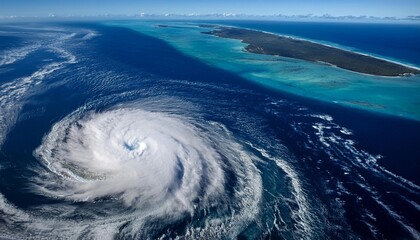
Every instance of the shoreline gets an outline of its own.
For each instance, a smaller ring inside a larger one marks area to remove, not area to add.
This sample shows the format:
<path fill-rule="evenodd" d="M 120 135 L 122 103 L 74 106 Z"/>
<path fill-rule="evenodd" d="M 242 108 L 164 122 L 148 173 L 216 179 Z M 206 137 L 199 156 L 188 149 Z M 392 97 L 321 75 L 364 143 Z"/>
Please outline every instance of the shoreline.
<path fill-rule="evenodd" d="M 199 28 L 204 28 L 213 29 L 221 27 L 234 28 L 238 28 L 258 32 L 269 34 L 301 41 L 304 41 L 340 50 L 362 55 L 380 60 L 391 63 L 414 69 L 420 71 L 420 66 L 415 65 L 411 63 L 406 62 L 402 62 L 397 59 L 390 59 L 380 55 L 374 55 L 373 53 L 369 53 L 361 52 L 356 50 L 348 49 L 347 46 L 341 45 L 333 45 L 326 42 L 320 40 L 310 39 L 292 35 L 288 35 L 261 30 L 244 27 L 239 27 L 232 25 L 220 24 L 214 25 L 216 24 L 191 24 Z M 157 24 L 156 27 L 161 27 L 163 28 L 172 27 L 171 25 Z M 325 62 L 325 63 L 336 67 L 335 65 Z M 379 75 L 365 74 L 371 76 L 377 76 Z M 356 73 L 363 74 L 363 73 L 356 72 Z M 393 77 L 399 77 L 398 75 Z M 387 76 L 381 76 L 384 77 L 389 77 Z"/>
<path fill-rule="evenodd" d="M 332 45 L 327 43 L 321 42 L 315 41 L 317 40 L 310 39 L 294 36 L 275 33 L 266 31 L 253 29 L 249 28 L 240 28 L 244 29 L 269 34 L 292 39 L 301 41 L 305 41 L 329 47 L 348 52 L 362 55 L 384 61 L 400 65 L 409 68 L 415 69 L 420 71 L 420 67 L 412 65 L 408 63 L 399 62 L 398 60 L 394 60 L 388 59 L 384 57 L 373 55 L 370 54 L 348 49 L 346 49 L 344 45 L 343 47 Z M 230 27 L 235 28 L 235 26 L 232 26 L 226 25 L 226 27 Z M 336 66 L 334 65 L 330 64 L 332 65 L 330 66 Z M 376 76 L 378 75 L 374 75 L 372 76 Z"/>
<path fill-rule="evenodd" d="M 246 28 L 241 28 L 233 26 L 201 24 L 198 27 L 214 29 L 210 31 L 201 33 L 219 37 L 239 40 L 248 45 L 243 49 L 250 53 L 272 55 L 291 58 L 329 65 L 338 68 L 361 74 L 383 77 L 403 77 L 420 74 L 420 67 L 368 54 L 350 50 L 331 45 L 293 36 L 273 33 L 265 31 Z M 307 52 L 309 56 L 302 55 L 302 50 Z M 299 44 L 304 46 L 301 48 L 296 46 Z M 281 44 L 286 45 L 282 47 Z"/>
<path fill-rule="evenodd" d="M 390 116 L 416 121 L 420 121 L 420 117 L 414 109 L 406 109 L 403 111 L 385 107 L 379 108 L 375 108 L 364 105 L 347 102 L 341 98 L 333 98 L 317 96 L 309 96 L 301 91 L 294 88 L 285 90 L 284 87 L 280 87 L 276 84 L 272 85 L 271 82 L 265 82 L 261 79 L 257 80 L 249 76 L 241 76 L 265 88 L 270 89 L 274 88 L 277 92 L 278 91 L 300 97 L 309 98 L 328 103 L 334 103 L 342 106 L 348 108 L 361 110 L 376 114 L 382 114 L 385 116 Z M 376 77 L 375 80 L 379 81 L 392 82 L 403 81 L 401 82 L 416 80 L 420 75 L 408 76 L 380 76 L 352 71 L 334 66 L 328 63 L 322 63 L 310 62 L 309 64 L 319 65 L 323 64 L 325 68 L 333 68 L 337 69 L 339 75 L 342 70 L 345 75 L 347 73 L 356 74 L 352 77 L 357 77 L 357 75 L 369 77 Z M 207 24 L 203 26 L 195 23 L 197 34 L 201 34 L 202 31 L 209 31 L 222 25 L 213 25 Z M 238 43 L 238 48 L 234 51 L 240 51 L 244 53 L 249 53 L 244 48 L 247 44 L 236 40 L 238 39 L 232 39 L 224 38 L 219 41 L 232 41 Z M 212 35 L 208 38 L 223 38 L 216 35 Z M 169 27 L 174 26 L 173 23 L 168 25 Z M 159 27 L 158 25 L 154 24 L 153 27 Z M 288 59 L 288 58 L 280 56 L 280 58 Z M 306 61 L 304 60 L 296 59 L 299 61 Z M 265 55 L 268 56 L 275 56 L 273 55 Z M 248 56 L 252 58 L 252 55 Z M 210 34 L 202 34 L 206 35 Z"/>

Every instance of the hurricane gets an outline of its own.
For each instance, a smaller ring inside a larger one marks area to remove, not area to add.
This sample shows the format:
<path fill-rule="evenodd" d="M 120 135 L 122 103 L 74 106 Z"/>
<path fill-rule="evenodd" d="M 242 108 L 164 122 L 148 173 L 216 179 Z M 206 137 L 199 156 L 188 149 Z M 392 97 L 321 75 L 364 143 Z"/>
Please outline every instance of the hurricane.
<path fill-rule="evenodd" d="M 160 22 L 116 22 L 107 23 L 37 23 L 30 27 L 14 26 L 0 27 L 3 32 L 24 40 L 14 42 L 4 53 L 0 63 L 0 172 L 0 239 L 365 239 L 418 239 L 418 212 L 419 188 L 413 168 L 405 168 L 398 162 L 415 160 L 418 123 L 404 118 L 386 116 L 277 91 L 242 77 L 250 71 L 263 77 L 263 65 L 286 67 L 281 71 L 297 70 L 297 61 L 258 57 L 241 51 L 240 43 L 203 34 L 197 24 L 173 22 L 177 27 L 159 27 Z M 216 58 L 209 50 L 214 47 L 227 58 Z M 248 70 L 233 64 L 230 58 L 249 65 Z M 320 73 L 326 65 L 312 65 Z M 203 44 L 182 45 L 198 42 Z"/>
<path fill-rule="evenodd" d="M 206 228 L 197 233 L 192 230 L 191 234 L 209 234 L 214 237 L 224 232 L 215 230 L 225 225 L 240 226 L 251 220 L 253 215 L 257 212 L 262 190 L 261 178 L 253 162 L 258 159 L 246 152 L 230 135 L 221 124 L 196 122 L 175 112 L 158 112 L 147 109 L 162 108 L 161 103 L 152 103 L 143 104 L 142 108 L 127 107 L 107 110 L 100 112 L 76 113 L 55 124 L 50 133 L 45 137 L 41 146 L 34 152 L 38 159 L 43 162 L 48 170 L 39 182 L 39 191 L 51 196 L 72 201 L 90 202 L 106 198 L 111 198 L 136 212 L 131 232 L 142 228 L 146 222 L 162 220 L 168 224 L 183 218 L 203 214 L 213 208 L 222 215 L 213 219 Z M 227 186 L 228 177 L 235 180 L 234 186 Z M 230 208 L 236 209 L 233 215 Z"/>
<path fill-rule="evenodd" d="M 258 221 L 263 193 L 263 180 L 257 164 L 265 161 L 250 150 L 249 143 L 237 140 L 223 124 L 201 120 L 196 116 L 188 116 L 196 110 L 189 103 L 174 99 L 152 99 L 131 103 L 125 103 L 99 111 L 93 110 L 96 103 L 88 104 L 70 114 L 55 124 L 43 139 L 41 145 L 32 153 L 42 164 L 32 170 L 38 174 L 32 179 L 31 189 L 38 194 L 70 204 L 59 207 L 69 211 L 65 215 L 80 215 L 89 220 L 77 222 L 70 231 L 74 234 L 74 228 L 78 229 L 80 236 L 98 238 L 109 238 L 116 234 L 122 237 L 139 238 L 181 236 L 189 239 L 235 237 L 245 230 L 250 223 Z M 296 233 L 311 234 L 309 223 L 310 218 L 306 200 L 293 170 L 287 163 L 271 159 L 278 162 L 280 170 L 284 169 L 294 179 L 290 186 L 296 197 L 291 199 L 299 205 L 293 214 L 299 225 Z M 56 224 L 70 225 L 66 217 L 60 219 L 58 223 L 51 223 L 42 217 L 34 221 L 40 221 L 52 228 Z M 177 233 L 175 226 L 185 222 L 194 222 L 193 226 Z M 82 204 L 87 206 L 82 213 L 70 206 L 74 204 Z M 64 211 L 53 207 L 42 211 Z M 156 230 L 153 225 L 167 226 Z M 52 236 L 57 236 L 55 231 L 47 231 Z M 101 203 L 100 210 L 94 206 Z M 171 233 L 166 233 L 165 230 L 172 229 Z"/>

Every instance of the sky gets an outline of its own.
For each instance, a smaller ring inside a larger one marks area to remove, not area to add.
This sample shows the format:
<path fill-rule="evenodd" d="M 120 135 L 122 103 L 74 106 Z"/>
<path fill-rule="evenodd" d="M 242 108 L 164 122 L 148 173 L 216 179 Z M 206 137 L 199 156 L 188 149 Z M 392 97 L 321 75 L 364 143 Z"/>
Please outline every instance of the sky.
<path fill-rule="evenodd" d="M 335 16 L 344 16 L 348 15 L 359 16 L 392 17 L 420 16 L 420 0 L 0 0 L 0 17 L 17 16 L 47 16 L 51 14 L 58 16 L 91 16 L 107 14 L 119 14 L 128 15 L 144 13 L 153 14 L 202 14 L 225 13 L 244 14 L 267 15 L 279 14 L 286 15 L 304 15 L 309 14 L 318 15 L 329 14 Z"/>

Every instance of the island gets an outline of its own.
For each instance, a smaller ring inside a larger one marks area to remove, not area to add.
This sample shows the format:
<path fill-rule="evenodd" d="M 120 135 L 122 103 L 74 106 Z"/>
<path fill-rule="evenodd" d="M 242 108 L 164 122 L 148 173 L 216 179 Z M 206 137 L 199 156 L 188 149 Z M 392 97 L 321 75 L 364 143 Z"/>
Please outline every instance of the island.
<path fill-rule="evenodd" d="M 269 33 L 254 30 L 231 27 L 204 25 L 200 25 L 200 27 L 215 28 L 211 31 L 202 33 L 216 36 L 224 38 L 236 39 L 240 40 L 244 43 L 248 44 L 245 48 L 245 50 L 252 53 L 273 55 L 303 60 L 331 65 L 340 68 L 360 73 L 381 76 L 407 76 L 420 74 L 420 70 L 392 62 L 366 55 L 345 50 L 291 37 L 281 36 Z"/>

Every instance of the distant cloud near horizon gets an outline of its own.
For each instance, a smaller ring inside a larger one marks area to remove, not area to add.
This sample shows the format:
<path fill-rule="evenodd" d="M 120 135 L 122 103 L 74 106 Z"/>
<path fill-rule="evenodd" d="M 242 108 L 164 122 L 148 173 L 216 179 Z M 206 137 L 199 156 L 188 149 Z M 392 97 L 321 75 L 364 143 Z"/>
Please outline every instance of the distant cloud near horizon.
<path fill-rule="evenodd" d="M 319 16 L 311 14 L 303 15 L 284 15 L 280 14 L 274 15 L 238 14 L 231 13 L 209 14 L 150 14 L 142 12 L 143 13 L 129 15 L 119 14 L 106 14 L 87 16 L 89 15 L 81 16 L 83 15 L 62 16 L 51 13 L 46 16 L 12 16 L 0 17 L 0 20 L 5 21 L 24 21 L 50 19 L 75 20 L 92 19 L 111 19 L 115 20 L 120 19 L 176 19 L 201 19 L 205 20 L 218 19 L 232 19 L 243 20 L 247 19 L 252 20 L 262 20 L 307 21 L 318 21 L 341 22 L 402 22 L 400 21 L 420 22 L 420 16 L 409 16 L 400 18 L 392 17 L 359 16 L 348 15 L 344 16 L 335 16 L 328 14 L 324 14 Z"/>
<path fill-rule="evenodd" d="M 356 0 L 348 1 L 326 0 L 300 0 L 296 1 L 276 0 L 264 0 L 260 1 L 250 0 L 216 0 L 208 1 L 186 0 L 173 0 L 169 1 L 165 0 L 121 0 L 117 2 L 110 0 L 75 0 L 71 1 L 59 0 L 39 0 L 35 1 L 19 0 L 0 0 L 0 17 L 18 16 L 35 17 L 46 17 L 52 14 L 56 16 L 88 16 L 111 15 L 139 15 L 141 12 L 149 15 L 214 15 L 218 14 L 233 15 L 247 15 L 270 16 L 278 15 L 287 16 L 304 16 L 308 17 L 323 16 L 324 18 L 340 16 L 347 16 L 350 18 L 360 18 L 366 16 L 376 18 L 392 17 L 397 18 L 408 18 L 417 19 L 420 14 L 420 0 Z"/>

